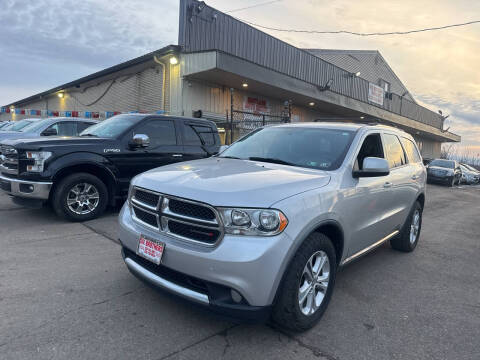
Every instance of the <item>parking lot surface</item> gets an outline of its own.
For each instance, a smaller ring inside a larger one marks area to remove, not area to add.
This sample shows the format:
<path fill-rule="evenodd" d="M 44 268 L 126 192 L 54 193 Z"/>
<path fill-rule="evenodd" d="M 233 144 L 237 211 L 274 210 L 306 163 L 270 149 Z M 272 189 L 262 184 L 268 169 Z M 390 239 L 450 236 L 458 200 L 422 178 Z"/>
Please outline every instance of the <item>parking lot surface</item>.
<path fill-rule="evenodd" d="M 84 223 L 69 223 L 55 217 L 49 208 L 30 210 L 12 204 L 8 196 L 0 195 L 0 359 L 11 359 L 280 359 L 480 359 L 480 186 L 451 188 L 429 185 L 420 242 L 415 252 L 406 254 L 394 251 L 387 244 L 339 271 L 332 300 L 322 320 L 313 330 L 299 334 L 288 333 L 268 325 L 239 324 L 219 318 L 192 305 L 147 287 L 128 272 L 121 259 L 119 246 L 116 240 L 116 212 L 112 211 L 100 219 Z"/>

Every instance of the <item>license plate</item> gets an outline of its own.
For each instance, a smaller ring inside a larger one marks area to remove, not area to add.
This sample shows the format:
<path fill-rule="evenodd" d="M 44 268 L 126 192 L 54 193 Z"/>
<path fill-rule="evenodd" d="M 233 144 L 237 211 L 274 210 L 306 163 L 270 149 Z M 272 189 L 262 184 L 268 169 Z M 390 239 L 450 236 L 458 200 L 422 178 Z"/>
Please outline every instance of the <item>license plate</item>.
<path fill-rule="evenodd" d="M 165 247 L 165 244 L 159 241 L 154 240 L 146 238 L 145 236 L 141 235 L 139 241 L 138 249 L 137 254 L 142 257 L 158 265 L 162 262 L 161 261 Z"/>

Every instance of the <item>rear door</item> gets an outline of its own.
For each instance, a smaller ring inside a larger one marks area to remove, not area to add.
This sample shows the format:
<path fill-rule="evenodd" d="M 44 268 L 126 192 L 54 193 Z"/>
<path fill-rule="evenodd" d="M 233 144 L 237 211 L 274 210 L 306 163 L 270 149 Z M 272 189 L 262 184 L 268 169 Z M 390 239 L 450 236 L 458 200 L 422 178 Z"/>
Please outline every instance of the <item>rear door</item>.
<path fill-rule="evenodd" d="M 183 123 L 182 129 L 184 156 L 184 160 L 194 160 L 206 157 L 210 155 L 216 150 L 217 144 L 219 142 L 217 130 L 207 124 L 198 122 L 186 122 Z"/>

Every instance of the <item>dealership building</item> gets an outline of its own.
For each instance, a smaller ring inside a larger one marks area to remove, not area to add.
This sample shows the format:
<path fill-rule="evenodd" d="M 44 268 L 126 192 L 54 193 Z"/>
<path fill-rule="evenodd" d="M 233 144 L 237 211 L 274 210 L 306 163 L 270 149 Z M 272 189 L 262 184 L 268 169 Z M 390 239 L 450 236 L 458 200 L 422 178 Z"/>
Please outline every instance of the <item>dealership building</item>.
<path fill-rule="evenodd" d="M 63 116 L 77 116 L 104 119 L 120 112 L 145 112 L 202 117 L 216 121 L 219 128 L 226 129 L 226 143 L 258 126 L 279 122 L 334 121 L 380 123 L 395 126 L 413 134 L 425 158 L 439 157 L 442 142 L 460 142 L 459 136 L 444 130 L 444 116 L 419 105 L 378 51 L 309 49 L 299 49 L 196 0 L 180 0 L 179 45 L 172 45 L 30 97 L 2 106 L 0 120 L 16 120 L 32 117 Z"/>

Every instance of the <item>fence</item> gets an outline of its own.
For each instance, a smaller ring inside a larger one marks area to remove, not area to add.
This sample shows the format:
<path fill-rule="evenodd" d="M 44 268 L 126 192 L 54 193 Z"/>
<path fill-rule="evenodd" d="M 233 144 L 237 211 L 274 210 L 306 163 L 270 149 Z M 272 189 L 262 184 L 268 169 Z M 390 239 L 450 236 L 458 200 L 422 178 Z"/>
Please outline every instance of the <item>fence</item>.
<path fill-rule="evenodd" d="M 225 143 L 230 144 L 243 136 L 260 127 L 268 125 L 286 123 L 290 122 L 290 115 L 286 112 L 283 114 L 265 114 L 249 112 L 238 110 L 234 110 L 229 113 L 227 112 L 225 121 L 221 121 L 215 120 L 217 127 L 225 129 L 226 136 L 225 137 Z"/>

